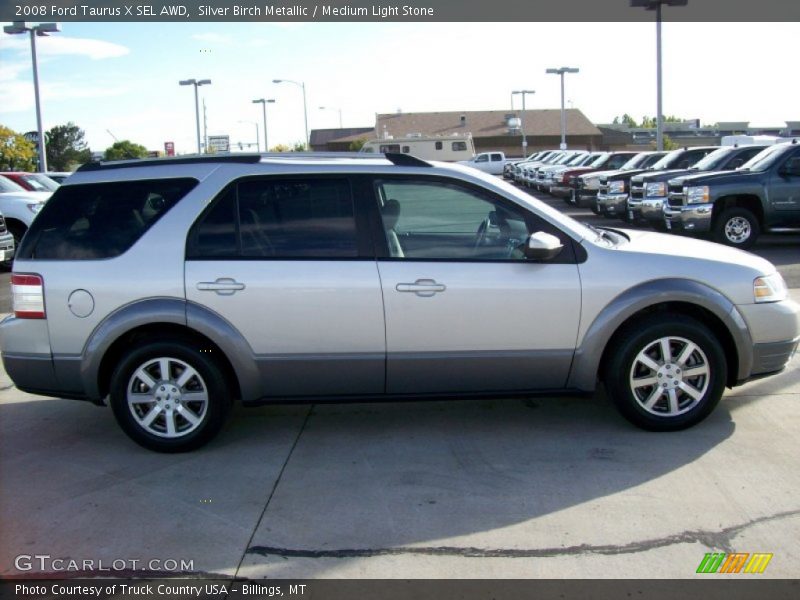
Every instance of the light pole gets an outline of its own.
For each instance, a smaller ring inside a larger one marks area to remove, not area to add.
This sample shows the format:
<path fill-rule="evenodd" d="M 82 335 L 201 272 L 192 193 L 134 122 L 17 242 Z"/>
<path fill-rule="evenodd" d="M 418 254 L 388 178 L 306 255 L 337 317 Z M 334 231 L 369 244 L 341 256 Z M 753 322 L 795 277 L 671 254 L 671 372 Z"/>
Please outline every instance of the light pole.
<path fill-rule="evenodd" d="M 291 83 L 300 87 L 301 87 L 303 95 L 304 120 L 305 128 L 305 138 L 306 150 L 310 150 L 310 143 L 308 129 L 308 118 L 307 107 L 306 92 L 305 83 L 286 79 L 274 79 L 273 83 L 277 84 L 285 82 L 287 83 Z"/>
<path fill-rule="evenodd" d="M 663 151 L 663 122 L 662 99 L 662 52 L 661 37 L 662 5 L 675 6 L 675 7 L 688 5 L 688 0 L 630 0 L 630 7 L 637 7 L 656 11 L 656 31 L 657 41 L 656 45 L 657 53 L 657 113 L 656 117 L 657 131 L 657 151 Z"/>
<path fill-rule="evenodd" d="M 24 21 L 14 21 L 12 25 L 4 27 L 4 32 L 11 35 L 29 32 L 30 36 L 31 51 L 37 125 L 38 139 L 38 149 L 39 157 L 38 168 L 39 172 L 47 172 L 47 167 L 46 146 L 43 128 L 39 87 L 38 72 L 38 64 L 36 50 L 36 36 L 42 37 L 60 31 L 59 23 L 44 23 L 34 26 L 30 26 Z"/>
<path fill-rule="evenodd" d="M 560 68 L 550 68 L 546 69 L 546 74 L 555 74 L 560 75 L 561 82 L 561 139 L 560 150 L 567 150 L 566 135 L 566 124 L 565 101 L 564 74 L 569 73 L 579 73 L 579 68 L 562 67 Z"/>
<path fill-rule="evenodd" d="M 255 135 L 257 150 L 257 152 L 260 152 L 260 143 L 258 129 L 258 122 L 256 121 L 240 120 L 237 122 L 247 124 L 251 124 L 255 126 Z M 248 143 L 248 146 L 252 145 Z"/>
<path fill-rule="evenodd" d="M 522 111 L 520 121 L 520 126 L 522 137 L 522 152 L 523 156 L 527 156 L 527 140 L 524 127 L 525 102 L 525 98 L 527 94 L 535 94 L 535 91 L 531 90 L 520 90 L 516 91 L 512 91 L 512 105 L 513 103 L 513 95 L 520 94 L 522 95 Z"/>
<path fill-rule="evenodd" d="M 267 103 L 275 103 L 275 99 L 268 99 L 263 98 L 251 100 L 253 104 L 262 104 L 263 114 L 264 145 L 265 152 L 269 152 L 268 140 L 267 127 L 267 114 L 266 107 Z"/>
<path fill-rule="evenodd" d="M 197 153 L 201 154 L 201 143 L 200 128 L 198 86 L 212 84 L 210 79 L 197 80 L 193 79 L 179 81 L 179 85 L 184 86 L 190 85 L 194 86 L 196 120 L 197 151 Z"/>
<path fill-rule="evenodd" d="M 334 110 L 338 111 L 339 119 L 339 128 L 341 129 L 343 128 L 342 121 L 342 110 L 343 109 L 339 108 L 320 106 L 319 109 L 322 110 Z"/>

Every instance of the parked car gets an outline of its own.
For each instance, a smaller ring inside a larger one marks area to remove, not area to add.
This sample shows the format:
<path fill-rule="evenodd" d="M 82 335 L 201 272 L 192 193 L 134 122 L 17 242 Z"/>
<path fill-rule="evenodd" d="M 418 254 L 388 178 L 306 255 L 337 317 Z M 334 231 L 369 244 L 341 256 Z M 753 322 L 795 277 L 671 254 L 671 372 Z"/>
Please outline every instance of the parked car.
<path fill-rule="evenodd" d="M 507 159 L 503 152 L 491 151 L 493 152 L 485 152 L 477 154 L 472 160 L 460 161 L 457 163 L 471 167 L 490 174 L 499 175 L 503 174 L 506 165 L 519 159 Z"/>
<path fill-rule="evenodd" d="M 583 151 L 567 150 L 562 153 L 557 159 L 550 163 L 547 163 L 532 167 L 528 167 L 525 171 L 526 175 L 523 179 L 527 187 L 531 187 L 538 189 L 544 178 L 544 171 L 553 168 L 557 168 L 563 165 L 568 165 L 576 162 L 582 159 L 587 154 Z M 540 171 L 543 172 L 540 178 Z"/>
<path fill-rule="evenodd" d="M 542 165 L 547 165 L 554 164 L 559 160 L 563 158 L 565 153 L 562 151 L 555 151 L 543 158 L 522 163 L 515 167 L 514 178 L 515 182 L 521 185 L 528 186 L 531 173 L 538 167 Z"/>
<path fill-rule="evenodd" d="M 595 214 L 604 214 L 602 205 L 608 200 L 627 202 L 627 181 L 623 180 L 624 182 L 622 193 L 609 196 L 608 183 L 608 178 L 613 178 L 617 175 L 634 171 L 639 172 L 651 166 L 666 154 L 662 152 L 647 151 L 636 154 L 616 170 L 602 171 L 579 176 L 577 185 L 576 196 L 579 202 L 588 201 L 590 207 Z M 617 200 L 619 196 L 625 197 Z"/>
<path fill-rule="evenodd" d="M 50 196 L 51 192 L 29 192 L 8 178 L 0 177 L 0 212 L 4 217 L 4 224 L 8 231 L 13 237 L 15 246 L 18 247 L 23 236 L 45 202 Z M 2 264 L 9 267 L 11 259 L 7 256 Z"/>
<path fill-rule="evenodd" d="M 708 154 L 716 150 L 719 146 L 706 146 L 678 149 L 668 152 L 662 159 L 645 172 L 631 176 L 630 181 L 630 192 L 627 199 L 626 212 L 621 216 L 627 223 L 642 221 L 642 203 L 645 193 L 645 185 L 642 179 L 643 176 L 659 172 L 674 170 L 686 170 Z"/>
<path fill-rule="evenodd" d="M 218 433 L 231 403 L 308 402 L 317 399 L 404 399 L 592 392 L 600 380 L 623 415 L 638 426 L 653 430 L 676 430 L 696 424 L 711 412 L 727 387 L 782 370 L 800 342 L 800 306 L 788 298 L 785 283 L 769 261 L 704 241 L 645 232 L 603 230 L 584 226 L 498 178 L 456 165 L 432 164 L 401 153 L 373 158 L 270 157 L 239 155 L 129 161 L 83 166 L 47 202 L 20 246 L 11 279 L 14 315 L 0 322 L 0 349 L 7 373 L 21 391 L 109 404 L 120 426 L 136 442 L 154 450 L 173 452 L 197 448 Z"/>
<path fill-rule="evenodd" d="M 667 152 L 655 152 L 645 164 L 637 168 L 611 174 L 601 179 L 600 189 L 598 195 L 598 206 L 600 214 L 608 218 L 626 218 L 627 204 L 630 194 L 630 179 L 635 175 L 654 169 L 667 156 Z M 657 155 L 659 160 L 654 160 Z"/>
<path fill-rule="evenodd" d="M 601 153 L 597 153 L 583 152 L 579 157 L 565 164 L 541 170 L 536 174 L 539 179 L 537 187 L 542 191 L 549 194 L 551 188 L 560 178 L 562 173 L 569 169 L 588 165 L 599 157 Z"/>
<path fill-rule="evenodd" d="M 24 190 L 36 192 L 52 192 L 56 190 L 59 184 L 49 177 L 41 173 L 15 172 L 0 172 L 0 177 L 8 179 L 22 187 Z"/>
<path fill-rule="evenodd" d="M 550 189 L 550 194 L 565 198 L 569 204 L 579 204 L 577 197 L 577 183 L 579 175 L 600 171 L 614 170 L 618 169 L 637 153 L 624 151 L 622 152 L 604 152 L 596 153 L 594 159 L 589 163 L 582 166 L 578 166 L 567 169 L 560 173 L 560 179 L 554 182 Z"/>
<path fill-rule="evenodd" d="M 543 160 L 556 151 L 547 150 L 545 151 L 539 151 L 533 153 L 526 158 L 521 160 L 508 162 L 504 167 L 503 175 L 505 179 L 514 179 L 515 171 L 525 163 L 537 160 Z"/>
<path fill-rule="evenodd" d="M 800 228 L 800 144 L 792 142 L 767 147 L 737 170 L 686 176 L 669 181 L 669 202 L 664 208 L 665 223 L 668 229 L 700 234 L 708 232 L 718 242 L 740 248 L 750 248 L 762 232 L 780 232 Z"/>
<path fill-rule="evenodd" d="M 642 219 L 655 229 L 662 231 L 666 230 L 664 219 L 664 205 L 667 201 L 668 189 L 668 181 L 677 177 L 703 172 L 731 170 L 741 166 L 765 148 L 765 146 L 743 146 L 739 147 L 721 147 L 711 152 L 687 169 L 669 169 L 661 171 L 643 173 L 632 178 L 631 187 L 643 187 L 644 195 L 641 201 L 640 208 Z"/>
<path fill-rule="evenodd" d="M 8 230 L 6 226 L 4 217 L 0 213 L 0 264 L 7 268 L 12 264 L 16 247 L 13 236 Z"/>

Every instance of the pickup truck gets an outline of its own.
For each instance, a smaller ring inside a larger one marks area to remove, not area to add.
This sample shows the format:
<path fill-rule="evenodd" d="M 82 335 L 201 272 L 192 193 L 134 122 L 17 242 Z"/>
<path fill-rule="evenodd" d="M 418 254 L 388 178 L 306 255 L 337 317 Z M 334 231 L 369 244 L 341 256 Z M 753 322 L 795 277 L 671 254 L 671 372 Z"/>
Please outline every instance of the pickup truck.
<path fill-rule="evenodd" d="M 620 172 L 641 168 L 645 168 L 658 161 L 661 155 L 650 151 L 648 152 L 632 153 L 628 160 L 619 166 L 613 167 L 609 166 L 602 170 L 591 171 L 577 174 L 572 181 L 572 190 L 569 202 L 582 207 L 587 206 L 596 214 L 600 214 L 597 205 L 597 198 L 601 180 Z"/>
<path fill-rule="evenodd" d="M 503 152 L 491 151 L 493 152 L 485 152 L 475 155 L 472 159 L 463 161 L 458 161 L 458 164 L 469 166 L 489 174 L 498 175 L 503 175 L 505 165 L 511 162 L 515 162 L 519 160 L 518 158 L 508 159 Z"/>
<path fill-rule="evenodd" d="M 594 160 L 587 164 L 567 169 L 559 173 L 559 177 L 550 187 L 550 194 L 564 198 L 565 202 L 573 204 L 577 204 L 577 199 L 575 195 L 577 184 L 577 179 L 580 175 L 593 172 L 614 170 L 618 169 L 637 153 L 629 151 L 622 151 L 620 152 L 601 152 L 595 155 Z"/>
<path fill-rule="evenodd" d="M 751 145 L 749 146 L 731 146 L 719 148 L 708 154 L 689 168 L 684 170 L 665 170 L 640 174 L 631 179 L 631 189 L 642 188 L 644 194 L 640 204 L 640 210 L 642 219 L 655 229 L 661 231 L 665 231 L 665 225 L 663 213 L 663 206 L 667 200 L 668 192 L 668 181 L 677 177 L 692 175 L 702 172 L 733 170 L 741 166 L 767 147 L 763 145 Z"/>
<path fill-rule="evenodd" d="M 518 167 L 521 169 L 521 167 L 530 162 L 543 160 L 555 153 L 557 151 L 551 150 L 539 151 L 533 153 L 524 159 L 507 161 L 503 170 L 503 178 L 515 180 L 515 173 Z"/>
<path fill-rule="evenodd" d="M 800 229 L 800 144 L 795 140 L 789 143 L 778 144 L 767 148 L 736 170 L 694 175 L 673 179 L 668 182 L 669 198 L 663 209 L 666 229 L 700 234 L 710 233 L 713 239 L 720 243 L 744 249 L 752 247 L 761 232 L 782 232 Z"/>
<path fill-rule="evenodd" d="M 638 160 L 635 165 L 629 164 L 617 171 L 610 172 L 600 177 L 596 203 L 597 213 L 608 218 L 624 217 L 626 211 L 630 180 L 633 176 L 651 169 L 663 159 L 667 153 L 663 151 L 650 151 Z"/>

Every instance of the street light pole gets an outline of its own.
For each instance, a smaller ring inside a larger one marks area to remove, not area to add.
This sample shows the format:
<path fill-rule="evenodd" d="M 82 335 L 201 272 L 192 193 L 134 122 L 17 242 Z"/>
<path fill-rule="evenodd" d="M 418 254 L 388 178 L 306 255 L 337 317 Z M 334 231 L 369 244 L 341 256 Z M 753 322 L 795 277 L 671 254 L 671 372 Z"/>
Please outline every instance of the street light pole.
<path fill-rule="evenodd" d="M 656 77 L 657 81 L 657 113 L 656 117 L 657 151 L 663 151 L 663 120 L 662 97 L 662 44 L 661 40 L 662 20 L 662 6 L 664 5 L 676 7 L 688 5 L 688 0 L 630 0 L 630 6 L 633 7 L 645 8 L 647 10 L 655 10 L 656 16 L 656 33 L 657 73 Z"/>
<path fill-rule="evenodd" d="M 319 109 L 322 110 L 334 110 L 338 111 L 339 119 L 339 128 L 341 129 L 343 128 L 342 121 L 342 110 L 343 109 L 339 108 L 320 106 Z"/>
<path fill-rule="evenodd" d="M 531 90 L 519 90 L 517 91 L 512 91 L 512 105 L 513 103 L 513 95 L 520 94 L 522 95 L 522 111 L 520 121 L 520 126 L 522 137 L 522 152 L 523 156 L 527 156 L 527 140 L 524 127 L 524 119 L 526 107 L 525 99 L 527 94 L 535 94 L 535 91 Z"/>
<path fill-rule="evenodd" d="M 262 104 L 263 114 L 264 145 L 265 152 L 269 152 L 267 128 L 267 114 L 266 107 L 267 103 L 275 103 L 275 99 L 269 99 L 261 98 L 252 100 L 252 103 L 257 104 Z"/>
<path fill-rule="evenodd" d="M 199 111 L 199 100 L 198 87 L 204 85 L 211 84 L 211 80 L 207 79 L 201 80 L 189 79 L 179 81 L 179 85 L 183 86 L 190 85 L 194 86 L 196 121 L 197 152 L 199 154 L 202 152 L 201 147 L 200 122 Z"/>
<path fill-rule="evenodd" d="M 546 69 L 546 74 L 555 74 L 560 75 L 561 93 L 561 139 L 560 150 L 567 150 L 566 135 L 566 123 L 565 100 L 565 92 L 564 75 L 567 73 L 579 73 L 579 68 L 562 67 L 560 68 L 550 68 Z"/>
<path fill-rule="evenodd" d="M 279 84 L 284 82 L 291 83 L 300 87 L 301 87 L 303 95 L 304 120 L 305 128 L 305 140 L 306 150 L 310 150 L 310 142 L 308 128 L 308 116 L 307 105 L 306 90 L 305 83 L 286 79 L 274 79 L 273 83 Z"/>
<path fill-rule="evenodd" d="M 56 23 L 42 23 L 36 26 L 28 26 L 25 21 L 15 21 L 12 25 L 4 27 L 4 32 L 11 35 L 29 32 L 32 58 L 32 66 L 35 100 L 35 105 L 37 125 L 37 136 L 38 152 L 39 156 L 38 167 L 39 172 L 47 172 L 46 144 L 43 127 L 40 96 L 38 72 L 38 64 L 36 48 L 36 36 L 46 36 L 50 33 L 60 32 L 60 26 Z"/>

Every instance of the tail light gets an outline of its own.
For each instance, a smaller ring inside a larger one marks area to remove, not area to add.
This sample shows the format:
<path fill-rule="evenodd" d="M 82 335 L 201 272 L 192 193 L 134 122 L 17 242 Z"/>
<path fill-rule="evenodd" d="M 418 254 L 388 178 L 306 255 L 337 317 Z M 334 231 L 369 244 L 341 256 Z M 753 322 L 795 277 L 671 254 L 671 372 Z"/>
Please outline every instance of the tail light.
<path fill-rule="evenodd" d="M 22 274 L 12 273 L 11 281 L 13 308 L 15 317 L 29 319 L 45 319 L 45 314 L 43 284 L 43 279 L 40 275 L 34 274 Z"/>

